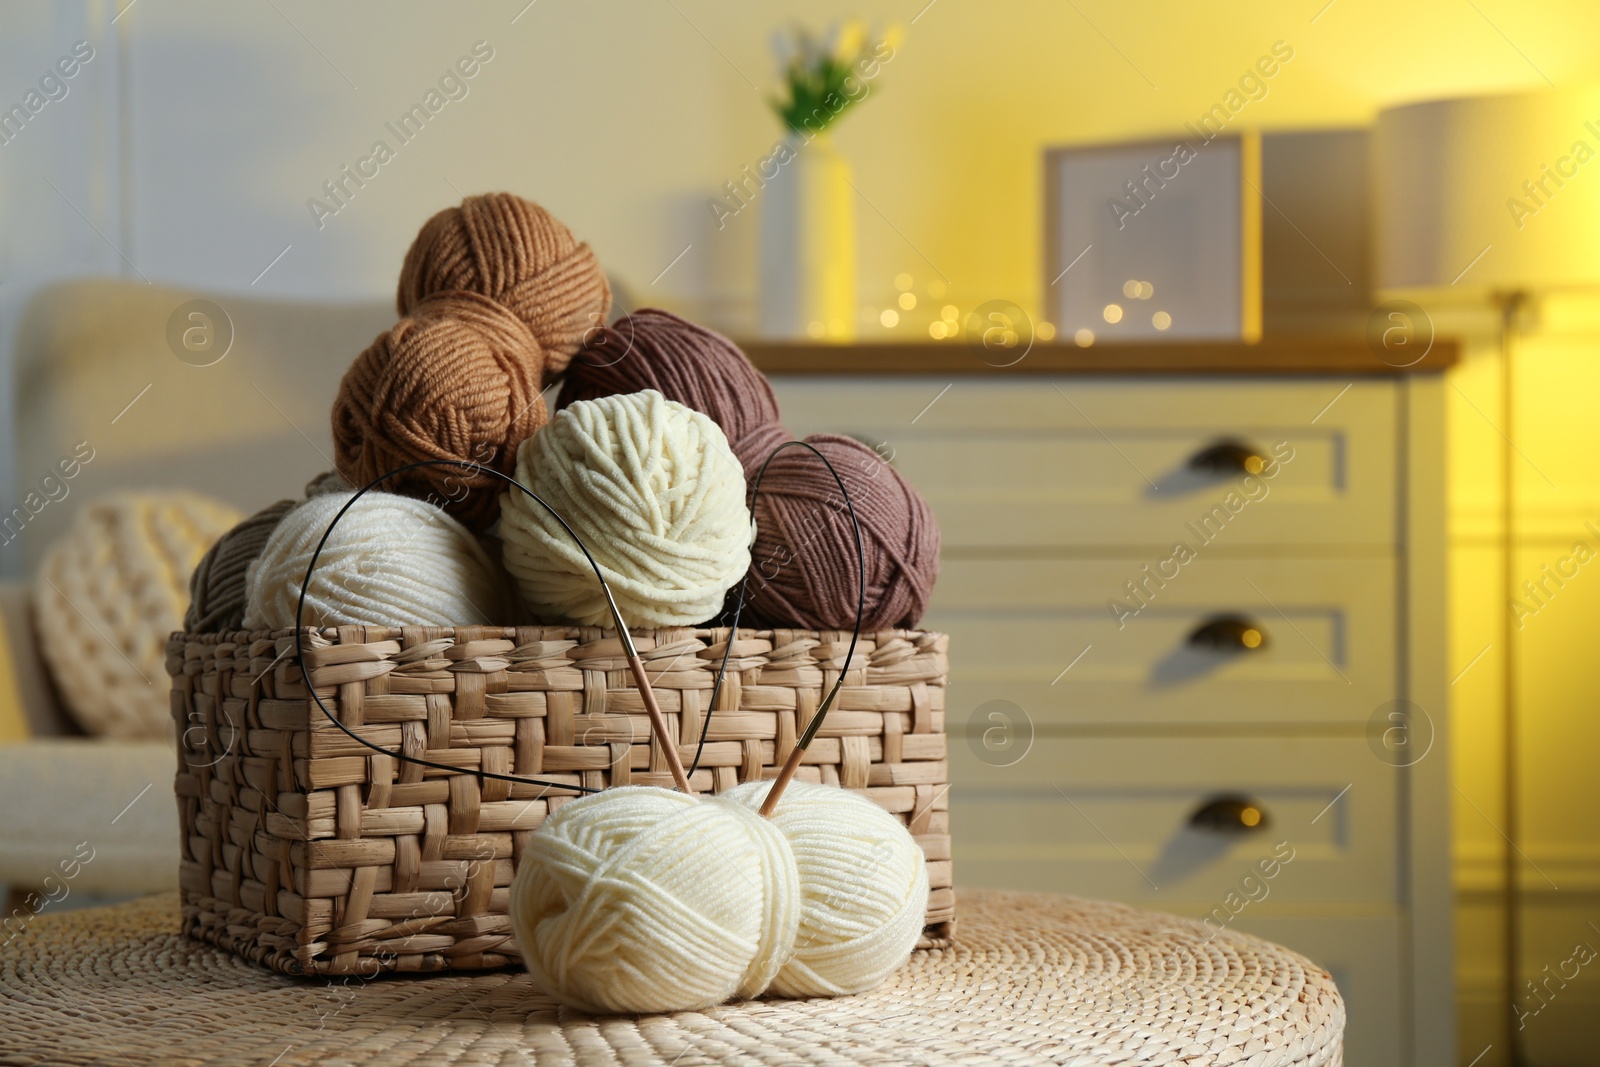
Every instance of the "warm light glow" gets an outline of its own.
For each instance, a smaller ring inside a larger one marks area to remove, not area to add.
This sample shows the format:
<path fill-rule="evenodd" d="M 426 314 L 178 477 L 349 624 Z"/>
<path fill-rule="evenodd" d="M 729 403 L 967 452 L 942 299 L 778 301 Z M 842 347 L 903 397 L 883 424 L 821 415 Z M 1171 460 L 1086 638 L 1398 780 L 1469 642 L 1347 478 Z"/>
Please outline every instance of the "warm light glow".
<path fill-rule="evenodd" d="M 959 319 L 959 309 L 953 305 L 946 305 L 941 310 L 941 318 L 946 321 L 954 323 Z"/>
<path fill-rule="evenodd" d="M 899 316 L 896 310 L 890 308 L 882 311 L 879 320 L 883 326 L 892 328 L 898 324 Z"/>
<path fill-rule="evenodd" d="M 1052 340 L 1056 334 L 1056 330 L 1053 324 L 1049 322 L 1041 322 L 1036 325 L 1035 335 L 1039 340 L 1048 341 Z"/>
<path fill-rule="evenodd" d="M 1140 282 L 1140 292 L 1137 294 L 1139 299 L 1149 299 L 1153 297 L 1154 291 L 1153 283 L 1147 282 Z"/>
<path fill-rule="evenodd" d="M 808 336 L 814 339 L 819 339 L 823 337 L 825 332 L 825 326 L 823 322 L 819 320 L 814 320 L 808 323 L 806 330 Z"/>
<path fill-rule="evenodd" d="M 895 285 L 897 289 L 903 292 L 909 291 L 913 286 L 914 282 L 912 276 L 908 273 L 899 273 L 895 279 Z"/>
<path fill-rule="evenodd" d="M 1123 310 L 1120 305 L 1113 303 L 1105 306 L 1103 310 L 1103 316 L 1106 322 L 1113 324 L 1120 322 L 1123 316 Z"/>
<path fill-rule="evenodd" d="M 1166 330 L 1171 326 L 1172 320 L 1171 315 L 1164 311 L 1157 311 L 1152 317 L 1152 324 L 1158 330 Z"/>
<path fill-rule="evenodd" d="M 1257 809 L 1253 807 L 1245 807 L 1240 813 L 1239 817 L 1242 824 L 1248 827 L 1254 827 L 1260 824 L 1262 819 L 1261 812 Z"/>
<path fill-rule="evenodd" d="M 916 296 L 909 292 L 903 292 L 898 299 L 899 306 L 903 309 L 908 311 L 915 308 L 917 301 Z"/>
<path fill-rule="evenodd" d="M 934 322 L 929 325 L 929 332 L 932 337 L 936 339 L 943 339 L 947 334 L 947 325 L 943 320 Z"/>
<path fill-rule="evenodd" d="M 848 332 L 848 325 L 844 320 L 838 319 L 834 319 L 829 321 L 828 328 L 828 336 L 836 338 L 844 338 Z"/>
<path fill-rule="evenodd" d="M 1080 347 L 1089 347 L 1094 343 L 1095 337 L 1091 329 L 1084 328 L 1076 331 L 1074 335 L 1074 341 Z"/>
<path fill-rule="evenodd" d="M 1133 279 L 1128 279 L 1122 287 L 1122 291 L 1125 297 L 1132 299 L 1137 298 L 1141 290 L 1141 283 Z"/>
<path fill-rule="evenodd" d="M 1241 635 L 1241 642 L 1246 648 L 1253 649 L 1261 647 L 1263 639 L 1261 632 L 1253 628 L 1247 628 Z"/>

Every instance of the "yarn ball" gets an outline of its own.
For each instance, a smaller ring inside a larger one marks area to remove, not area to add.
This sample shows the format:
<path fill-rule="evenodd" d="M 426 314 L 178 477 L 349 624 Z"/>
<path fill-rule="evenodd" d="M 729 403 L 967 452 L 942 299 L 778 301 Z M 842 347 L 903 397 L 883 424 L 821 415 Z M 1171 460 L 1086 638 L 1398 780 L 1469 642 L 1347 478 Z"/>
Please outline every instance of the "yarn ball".
<path fill-rule="evenodd" d="M 702 623 L 719 613 L 727 592 L 749 568 L 750 520 L 742 471 L 715 421 L 652 390 L 572 403 L 519 449 L 516 476 L 565 519 L 601 565 L 626 622 L 643 627 Z M 614 624 L 604 594 L 584 554 L 560 523 L 528 495 L 512 490 L 501 497 L 504 560 L 529 608 L 543 616 L 602 626 Z"/>
<path fill-rule="evenodd" d="M 348 492 L 360 487 L 351 486 L 338 471 L 326 471 L 316 476 L 306 484 L 303 496 L 307 498 L 333 492 Z"/>
<path fill-rule="evenodd" d="M 801 889 L 801 913 L 794 952 L 773 980 L 768 990 L 789 997 L 832 996 L 870 991 L 906 961 L 923 931 L 930 881 L 922 849 L 899 819 L 857 792 L 792 780 L 771 816 L 772 824 L 785 836 L 795 857 Z M 758 810 L 773 782 L 766 780 L 744 783 L 721 795 L 727 800 Z"/>
<path fill-rule="evenodd" d="M 652 1013 L 705 1009 L 735 996 L 754 997 L 766 989 L 791 952 L 799 923 L 801 891 L 793 852 L 776 826 L 744 805 L 652 787 L 625 786 L 571 801 L 555 810 L 524 847 L 510 891 L 509 910 L 515 938 L 539 987 L 564 1003 L 589 1012 Z"/>
<path fill-rule="evenodd" d="M 204 554 L 191 575 L 189 583 L 190 603 L 183 621 L 183 629 L 190 633 L 235 631 L 241 629 L 246 603 L 245 575 L 249 564 L 257 558 L 278 523 L 298 502 L 284 498 L 244 520 L 219 538 Z M 351 488 L 337 471 L 327 471 L 305 484 L 305 498 L 332 492 L 349 492 Z"/>
<path fill-rule="evenodd" d="M 756 530 L 746 605 L 757 621 L 818 629 L 851 629 L 855 623 L 859 591 L 858 562 L 850 515 L 832 474 L 808 450 L 790 447 L 773 458 L 753 505 Z M 918 492 L 872 448 L 851 437 L 818 433 L 805 439 L 825 456 L 843 480 L 861 527 L 867 575 L 863 631 L 915 626 L 923 614 L 939 572 L 940 531 L 932 510 Z"/>
<path fill-rule="evenodd" d="M 792 437 L 781 425 L 777 401 L 768 381 L 729 340 L 668 313 L 651 309 L 623 317 L 610 327 L 596 331 L 569 369 L 557 407 L 612 394 L 650 388 L 711 417 L 722 427 L 751 484 L 773 450 Z M 857 560 L 849 517 L 831 474 L 807 451 L 792 447 L 775 456 L 752 505 L 757 527 L 746 609 L 753 622 L 818 629 L 846 629 L 854 626 L 857 601 Z M 924 611 L 938 574 L 939 530 L 930 508 L 913 487 L 869 447 L 847 436 L 817 435 L 807 439 L 833 463 L 847 487 L 861 523 L 869 577 L 862 626 L 868 630 L 917 625 Z"/>
<path fill-rule="evenodd" d="M 236 631 L 242 627 L 246 603 L 246 570 L 259 555 L 282 518 L 296 505 L 296 501 L 283 498 L 245 519 L 223 535 L 206 551 L 192 572 L 189 582 L 190 603 L 183 620 L 183 630 L 192 633 Z"/>
<path fill-rule="evenodd" d="M 557 405 L 558 411 L 577 401 L 653 388 L 672 400 L 710 416 L 721 427 L 744 468 L 746 479 L 753 479 L 772 447 L 790 438 L 779 423 L 779 407 L 770 383 L 729 339 L 663 310 L 643 309 L 595 332 L 568 368 Z"/>
<path fill-rule="evenodd" d="M 499 303 L 475 293 L 448 291 L 417 301 L 396 325 L 378 337 L 345 372 L 333 409 L 332 422 L 337 468 L 360 486 L 409 463 L 443 459 L 466 460 L 509 474 L 519 444 L 547 421 L 548 413 L 541 393 L 545 354 L 527 326 Z M 413 470 L 384 483 L 384 490 L 414 496 L 439 505 L 475 530 L 485 530 L 497 519 L 501 481 L 451 465 Z"/>
<path fill-rule="evenodd" d="M 423 299 L 446 290 L 470 290 L 503 304 L 528 327 L 546 354 L 546 370 L 553 375 L 561 373 L 589 331 L 604 324 L 612 297 L 605 275 L 589 245 L 578 241 L 568 228 L 539 205 L 506 192 L 467 197 L 460 206 L 442 210 L 425 223 L 404 258 L 396 302 L 401 315 L 410 315 Z"/>
<path fill-rule="evenodd" d="M 304 624 L 314 626 L 357 624 L 388 626 L 478 625 L 505 621 L 504 579 L 498 567 L 470 531 L 439 508 L 411 497 L 375 491 L 366 493 L 340 520 L 323 548 L 307 592 Z M 247 604 L 242 626 L 249 630 L 277 630 L 294 627 L 302 583 L 318 543 L 353 493 L 324 493 L 297 505 L 280 521 L 246 574 Z"/>
<path fill-rule="evenodd" d="M 172 737 L 173 727 L 165 664 L 167 637 L 182 626 L 189 597 L 187 579 L 203 552 L 241 518 L 240 512 L 226 504 L 191 492 L 168 490 L 117 494 L 90 503 L 77 514 L 67 531 L 50 546 L 40 565 L 33 592 L 36 633 L 41 652 L 69 712 L 88 734 L 113 738 L 156 739 Z"/>

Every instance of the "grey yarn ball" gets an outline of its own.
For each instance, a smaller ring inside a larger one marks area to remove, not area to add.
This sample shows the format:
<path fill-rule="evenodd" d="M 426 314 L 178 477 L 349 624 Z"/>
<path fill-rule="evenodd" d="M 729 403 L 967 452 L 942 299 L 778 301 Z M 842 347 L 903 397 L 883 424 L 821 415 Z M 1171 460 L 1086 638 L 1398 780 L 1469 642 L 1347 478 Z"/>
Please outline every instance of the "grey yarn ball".
<path fill-rule="evenodd" d="M 192 574 L 190 581 L 190 603 L 184 618 L 184 629 L 191 633 L 234 631 L 241 629 L 246 605 L 246 570 L 261 553 L 271 534 L 296 501 L 283 499 L 265 508 L 244 520 L 217 540 L 206 552 Z"/>

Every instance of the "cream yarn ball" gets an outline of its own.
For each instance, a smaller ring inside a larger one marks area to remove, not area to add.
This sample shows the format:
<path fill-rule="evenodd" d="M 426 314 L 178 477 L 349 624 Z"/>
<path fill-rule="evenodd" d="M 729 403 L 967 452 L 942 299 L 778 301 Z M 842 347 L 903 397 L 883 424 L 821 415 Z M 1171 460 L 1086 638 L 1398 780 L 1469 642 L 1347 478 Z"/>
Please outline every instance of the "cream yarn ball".
<path fill-rule="evenodd" d="M 620 609 L 631 626 L 671 626 L 700 623 L 717 615 L 727 593 L 749 567 L 752 528 L 742 468 L 718 425 L 709 417 L 649 390 L 572 403 L 519 447 L 516 477 L 552 506 L 580 536 L 604 571 Z M 605 599 L 585 556 L 567 532 L 543 507 L 518 490 L 502 495 L 500 534 L 505 543 L 504 560 L 527 604 L 541 616 L 603 626 L 613 624 Z"/>
<path fill-rule="evenodd" d="M 798 928 L 801 892 L 793 853 L 777 827 L 745 806 L 654 787 L 617 787 L 561 805 L 527 841 L 511 888 L 509 909 L 515 935 L 528 968 L 542 989 L 564 1003 L 589 1012 L 648 1013 L 705 1009 L 735 996 L 752 997 L 762 992 L 787 960 Z"/>
<path fill-rule="evenodd" d="M 696 797 L 656 787 L 619 787 L 564 804 L 528 839 L 509 896 L 513 930 L 528 967 L 542 989 L 564 1003 L 592 1012 L 645 1013 L 704 1009 L 735 996 L 751 997 L 770 991 L 790 998 L 864 993 L 905 963 L 922 930 L 930 885 L 922 850 L 899 820 L 857 793 L 792 781 L 769 821 L 756 813 L 772 782 L 748 782 L 716 797 Z"/>
<path fill-rule="evenodd" d="M 507 621 L 503 575 L 472 533 L 438 507 L 414 498 L 375 491 L 364 494 L 338 523 L 321 554 L 307 594 L 305 624 L 316 626 L 359 624 L 388 626 L 489 624 Z M 320 539 L 354 493 L 328 491 L 297 505 L 281 519 L 246 573 L 247 603 L 242 625 L 248 630 L 275 630 L 294 627 L 302 582 Z"/>
<path fill-rule="evenodd" d="M 206 549 L 243 517 L 233 506 L 191 492 L 169 490 L 118 494 L 89 503 L 43 557 L 34 588 L 35 626 L 42 654 L 70 712 L 87 733 L 104 737 L 157 739 L 172 736 L 173 727 L 165 658 L 168 636 L 181 628 L 189 598 L 188 577 Z"/>
<path fill-rule="evenodd" d="M 770 819 L 789 842 L 797 865 L 801 887 L 801 917 L 793 955 L 773 980 L 769 991 L 791 997 L 829 996 L 862 992 L 874 988 L 907 960 L 923 929 L 929 891 L 929 880 L 923 851 L 900 820 L 860 794 L 834 787 L 791 781 Z M 741 784 L 721 796 L 757 811 L 773 783 L 766 780 Z"/>

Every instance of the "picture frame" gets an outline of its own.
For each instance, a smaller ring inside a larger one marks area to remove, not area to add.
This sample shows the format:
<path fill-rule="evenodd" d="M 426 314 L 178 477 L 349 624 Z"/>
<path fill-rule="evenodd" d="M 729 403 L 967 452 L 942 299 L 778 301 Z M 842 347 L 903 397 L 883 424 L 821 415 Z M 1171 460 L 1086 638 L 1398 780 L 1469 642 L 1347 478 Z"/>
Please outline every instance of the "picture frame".
<path fill-rule="evenodd" d="M 1207 136 L 1191 127 L 1169 138 L 1110 144 L 1048 148 L 1044 153 L 1045 243 L 1042 308 L 1061 339 L 1079 344 L 1192 340 L 1259 341 L 1262 317 L 1261 160 L 1260 136 L 1253 131 Z"/>

